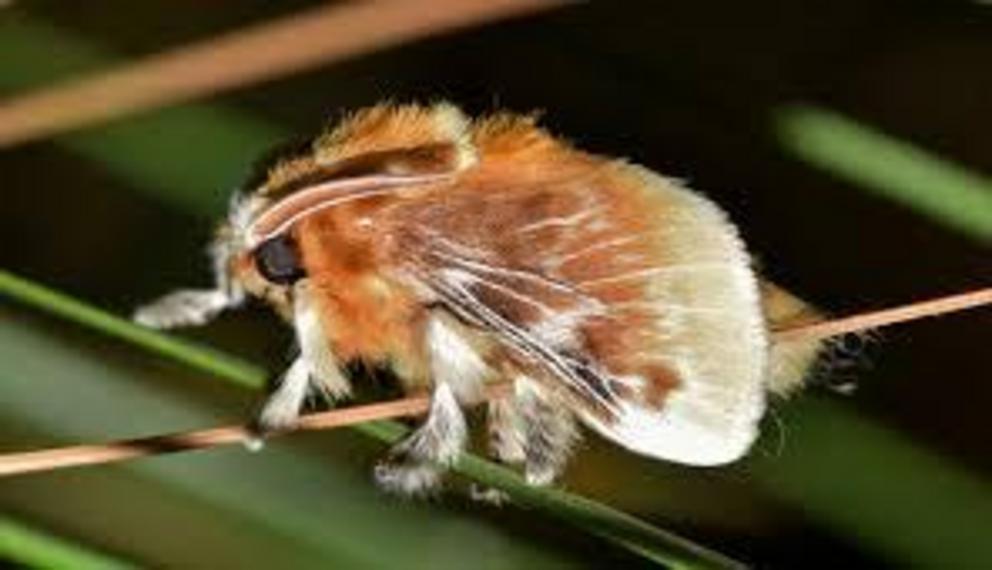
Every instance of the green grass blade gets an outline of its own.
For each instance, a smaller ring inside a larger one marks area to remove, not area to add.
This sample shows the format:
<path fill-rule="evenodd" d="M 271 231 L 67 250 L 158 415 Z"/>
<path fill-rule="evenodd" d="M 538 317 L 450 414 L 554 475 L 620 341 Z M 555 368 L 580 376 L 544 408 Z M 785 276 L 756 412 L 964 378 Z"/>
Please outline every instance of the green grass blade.
<path fill-rule="evenodd" d="M 202 346 L 193 344 L 175 337 L 160 334 L 109 314 L 56 291 L 36 284 L 0 269 L 0 292 L 50 314 L 80 323 L 84 323 L 90 328 L 196 368 L 250 388 L 258 388 L 264 385 L 266 374 L 245 361 Z"/>
<path fill-rule="evenodd" d="M 505 491 L 522 505 L 539 509 L 598 536 L 602 536 L 639 555 L 675 567 L 712 568 L 739 568 L 743 565 L 709 549 L 652 526 L 635 517 L 590 500 L 558 490 L 531 487 L 514 473 L 475 456 L 466 454 L 455 467 L 455 471 L 486 485 Z M 217 351 L 188 342 L 180 341 L 166 334 L 146 329 L 65 295 L 4 271 L 0 271 L 0 294 L 31 307 L 71 321 L 170 359 L 176 360 L 244 387 L 259 388 L 265 376 L 264 370 L 223 355 Z M 387 443 L 397 442 L 407 430 L 396 422 L 376 422 L 356 427 L 358 431 Z"/>
<path fill-rule="evenodd" d="M 75 570 L 123 570 L 137 567 L 107 555 L 73 543 L 69 541 L 24 524 L 8 517 L 0 517 L 0 559 L 15 562 L 25 567 L 38 568 L 71 568 Z"/>
<path fill-rule="evenodd" d="M 563 520 L 580 526 L 592 533 L 618 543 L 648 559 L 673 567 L 712 567 L 735 568 L 744 567 L 741 563 L 698 545 L 679 536 L 650 525 L 635 517 L 584 497 L 556 489 L 540 488 L 528 485 L 510 470 L 468 454 L 462 458 L 458 465 L 459 472 L 487 485 L 507 491 L 518 504 L 548 512 Z M 667 545 L 664 550 L 656 547 L 661 544 Z"/>
<path fill-rule="evenodd" d="M 780 454 L 759 462 L 757 472 L 762 485 L 768 493 L 800 507 L 839 532 L 852 535 L 907 566 L 922 568 L 971 568 L 992 561 L 992 543 L 987 539 L 992 523 L 992 489 L 986 481 L 913 443 L 893 431 L 867 421 L 840 405 L 810 399 L 804 402 L 795 402 L 783 413 L 782 424 L 789 426 L 791 444 Z"/>
<path fill-rule="evenodd" d="M 793 106 L 778 111 L 774 117 L 774 129 L 783 148 L 807 163 L 830 172 L 876 194 L 900 203 L 954 230 L 986 242 L 992 241 L 992 179 L 969 170 L 908 143 L 873 130 L 835 112 L 811 106 Z"/>

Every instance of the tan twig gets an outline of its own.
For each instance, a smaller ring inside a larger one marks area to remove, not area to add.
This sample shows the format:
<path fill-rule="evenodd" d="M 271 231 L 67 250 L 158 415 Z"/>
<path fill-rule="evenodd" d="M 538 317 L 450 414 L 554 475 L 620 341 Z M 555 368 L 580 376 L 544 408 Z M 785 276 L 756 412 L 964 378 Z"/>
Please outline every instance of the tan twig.
<path fill-rule="evenodd" d="M 240 424 L 221 427 L 99 444 L 81 445 L 0 455 L 0 477 L 78 466 L 113 462 L 142 457 L 251 441 L 253 435 Z M 844 318 L 805 325 L 774 332 L 775 341 L 815 339 L 869 329 L 975 307 L 992 303 L 992 287 L 971 292 L 907 305 L 895 308 L 864 313 Z M 312 431 L 329 429 L 371 421 L 424 414 L 430 405 L 427 396 L 415 396 L 386 402 L 311 414 L 302 417 L 293 431 Z M 505 394 L 511 389 L 508 383 L 488 386 L 483 400 L 495 398 Z"/>
<path fill-rule="evenodd" d="M 80 445 L 26 452 L 0 455 L 0 477 L 63 468 L 121 461 L 152 455 L 156 455 L 238 443 L 251 444 L 256 436 L 241 424 L 126 440 L 103 444 Z M 292 431 L 309 431 L 324 430 L 377 420 L 425 414 L 429 406 L 429 398 L 425 396 L 415 396 L 386 402 L 304 415 Z M 508 384 L 488 386 L 485 399 L 495 398 L 509 388 Z"/>
<path fill-rule="evenodd" d="M 455 29 L 561 5 L 561 0 L 378 0 L 344 3 L 318 8 L 149 57 L 139 63 L 32 92 L 0 104 L 0 148 L 101 122 L 135 112 L 191 100 L 225 90 L 281 77 L 354 56 Z"/>
<path fill-rule="evenodd" d="M 773 338 L 777 341 L 787 341 L 803 339 L 821 339 L 890 325 L 977 307 L 992 303 L 992 287 L 954 295 L 913 303 L 893 308 L 862 313 L 843 318 L 828 320 L 783 330 L 773 331 Z"/>

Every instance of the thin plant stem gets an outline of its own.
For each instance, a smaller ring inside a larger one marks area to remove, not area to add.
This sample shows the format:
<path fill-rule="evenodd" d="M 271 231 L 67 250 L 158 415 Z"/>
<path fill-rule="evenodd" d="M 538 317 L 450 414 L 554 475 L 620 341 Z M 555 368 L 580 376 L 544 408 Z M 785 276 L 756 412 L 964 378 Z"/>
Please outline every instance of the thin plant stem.
<path fill-rule="evenodd" d="M 992 287 L 908 304 L 892 308 L 861 313 L 846 317 L 822 321 L 791 328 L 773 331 L 773 340 L 778 341 L 809 340 L 820 339 L 873 329 L 896 324 L 992 304 Z"/>
<path fill-rule="evenodd" d="M 372 2 L 333 3 L 200 42 L 186 45 L 107 72 L 90 75 L 10 99 L 0 106 L 0 147 L 39 139 L 139 112 L 202 98 L 223 91 L 289 75 L 377 50 L 456 29 L 559 6 L 560 0 L 491 0 L 479 1 L 447 0 L 380 0 Z"/>

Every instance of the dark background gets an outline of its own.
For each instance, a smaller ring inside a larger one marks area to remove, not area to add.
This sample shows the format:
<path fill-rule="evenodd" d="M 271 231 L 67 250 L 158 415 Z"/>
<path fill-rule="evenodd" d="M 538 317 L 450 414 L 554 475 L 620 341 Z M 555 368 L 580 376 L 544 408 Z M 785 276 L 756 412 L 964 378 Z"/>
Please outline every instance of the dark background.
<path fill-rule="evenodd" d="M 587 150 L 629 158 L 665 174 L 685 179 L 730 211 L 767 275 L 828 312 L 842 314 L 977 288 L 992 277 L 988 243 L 869 192 L 844 177 L 806 165 L 776 138 L 772 126 L 779 111 L 797 103 L 827 108 L 979 173 L 992 171 L 992 6 L 962 2 L 844 2 L 608 2 L 578 5 L 418 42 L 281 80 L 245 88 L 201 101 L 305 137 L 342 112 L 381 100 L 452 100 L 474 115 L 497 109 L 543 110 L 543 124 Z M 850 398 L 817 387 L 776 408 L 754 458 L 722 471 L 702 471 L 640 460 L 593 440 L 575 461 L 565 485 L 760 567 L 921 566 L 984 566 L 992 563 L 982 538 L 992 526 L 988 413 L 992 400 L 988 309 L 887 329 L 854 372 L 860 389 Z M 207 264 L 201 251 L 227 193 L 247 175 L 255 154 L 245 154 L 209 174 L 211 205 L 196 212 L 119 174 L 79 148 L 110 126 L 0 151 L 2 177 L 0 266 L 120 313 L 173 287 L 208 283 Z M 102 467 L 0 482 L 0 508 L 34 524 L 150 566 L 263 564 L 236 550 L 239 518 L 227 511 L 203 515 L 130 467 Z M 4 74 L 5 26 L 42 21 L 128 60 L 302 9 L 312 2 L 187 2 L 21 2 L 0 10 L 0 74 Z M 335 432 L 279 444 L 343 474 L 342 491 L 375 500 L 381 518 L 398 509 L 411 518 L 367 540 L 388 545 L 409 521 L 456 520 L 564 564 L 591 567 L 644 562 L 537 513 L 479 507 L 452 496 L 431 504 L 397 505 L 370 492 L 365 472 L 380 448 L 352 435 Z M 0 314 L 11 339 L 28 330 L 94 363 L 138 380 L 171 405 L 211 410 L 197 426 L 237 417 L 250 407 L 253 397 L 5 301 Z M 0 409 L 0 441 L 10 450 L 84 438 L 100 440 L 191 426 L 134 423 L 146 410 L 115 391 L 90 408 L 85 397 L 69 406 L 58 382 L 73 382 L 72 364 L 55 365 L 47 383 L 28 383 Z M 278 370 L 285 361 L 289 337 L 273 319 L 257 309 L 186 334 Z M 180 146 L 155 145 L 156 133 L 147 126 L 143 145 L 111 148 L 119 160 L 157 152 L 171 169 L 212 139 L 193 135 Z M 273 541 L 264 563 L 307 564 L 288 538 Z M 464 563 L 460 540 L 437 538 L 438 565 Z M 188 474 L 213 468 L 200 460 L 174 457 L 147 461 L 183 478 L 182 461 L 192 462 Z M 32 64 L 57 79 L 64 61 L 43 59 Z M 184 533 L 199 536 L 195 552 L 175 544 Z M 43 423 L 30 406 L 63 410 Z M 37 84 L 26 81 L 3 83 L 7 95 Z M 3 374 L 46 372 L 23 362 Z M 502 549 L 478 554 L 499 568 Z M 104 432 L 85 422 L 100 415 Z M 7 358 L 23 354 L 10 343 Z M 506 565 L 525 564 L 506 553 Z M 210 165 L 194 164 L 191 177 Z M 332 509 L 316 519 L 339 517 Z"/>

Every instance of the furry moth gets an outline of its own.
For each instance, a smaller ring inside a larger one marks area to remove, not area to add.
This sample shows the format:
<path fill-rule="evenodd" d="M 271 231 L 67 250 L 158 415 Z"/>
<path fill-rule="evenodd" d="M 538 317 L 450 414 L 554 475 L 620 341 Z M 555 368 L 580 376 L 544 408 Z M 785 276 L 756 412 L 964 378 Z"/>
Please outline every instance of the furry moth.
<path fill-rule="evenodd" d="M 490 452 L 505 463 L 521 464 L 529 482 L 544 485 L 559 475 L 578 436 L 577 421 L 633 452 L 686 465 L 711 466 L 738 460 L 754 442 L 769 392 L 784 384 L 772 380 L 767 320 L 757 279 L 744 244 L 724 212 L 706 198 L 641 166 L 579 151 L 537 126 L 533 117 L 506 113 L 470 120 L 451 104 L 379 105 L 351 114 L 304 151 L 277 164 L 251 193 L 235 198 L 212 246 L 217 288 L 179 291 L 137 311 L 136 321 L 158 328 L 201 324 L 250 295 L 266 301 L 294 327 L 300 350 L 259 413 L 256 423 L 263 432 L 291 426 L 311 392 L 344 399 L 351 389 L 342 365 L 355 360 L 389 364 L 408 391 L 430 390 L 433 402 L 427 419 L 376 468 L 377 480 L 391 490 L 414 493 L 432 490 L 468 440 L 461 406 L 477 401 L 486 382 L 512 381 L 513 393 L 488 405 Z"/>

